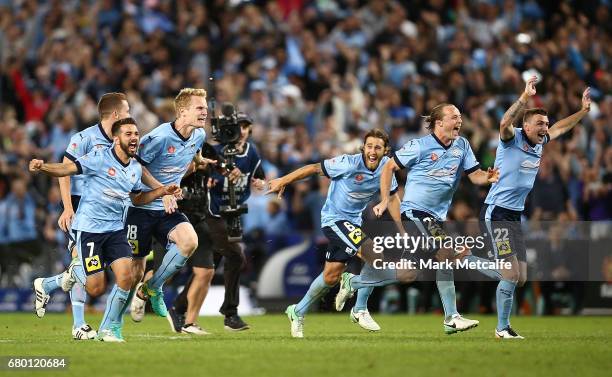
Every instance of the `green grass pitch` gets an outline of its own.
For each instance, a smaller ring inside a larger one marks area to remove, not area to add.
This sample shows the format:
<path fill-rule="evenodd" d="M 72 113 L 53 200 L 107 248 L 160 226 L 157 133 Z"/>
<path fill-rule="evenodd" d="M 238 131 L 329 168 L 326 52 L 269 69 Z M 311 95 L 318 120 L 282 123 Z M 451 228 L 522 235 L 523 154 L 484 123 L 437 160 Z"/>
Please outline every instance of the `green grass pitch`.
<path fill-rule="evenodd" d="M 528 339 L 521 341 L 502 341 L 494 339 L 493 331 L 496 320 L 491 316 L 476 316 L 481 322 L 479 327 L 464 333 L 445 335 L 442 329 L 442 317 L 433 315 L 374 315 L 383 330 L 378 333 L 368 333 L 350 322 L 347 314 L 308 314 L 305 323 L 305 339 L 291 339 L 289 332 L 289 323 L 284 315 L 276 314 L 245 318 L 252 328 L 246 332 L 232 333 L 223 330 L 221 317 L 201 317 L 201 325 L 214 334 L 204 337 L 197 337 L 171 333 L 165 319 L 148 314 L 143 323 L 135 324 L 127 317 L 124 331 L 125 345 L 90 341 L 73 341 L 70 336 L 71 317 L 63 314 L 49 314 L 42 320 L 31 314 L 0 314 L 0 356 L 65 356 L 69 358 L 68 370 L 58 371 L 17 372 L 0 369 L 0 376 L 52 375 L 89 377 L 134 376 L 313 376 L 490 376 L 610 376 L 612 372 L 612 317 L 517 317 L 512 320 L 513 326 Z M 97 327 L 101 316 L 87 315 L 89 322 Z"/>

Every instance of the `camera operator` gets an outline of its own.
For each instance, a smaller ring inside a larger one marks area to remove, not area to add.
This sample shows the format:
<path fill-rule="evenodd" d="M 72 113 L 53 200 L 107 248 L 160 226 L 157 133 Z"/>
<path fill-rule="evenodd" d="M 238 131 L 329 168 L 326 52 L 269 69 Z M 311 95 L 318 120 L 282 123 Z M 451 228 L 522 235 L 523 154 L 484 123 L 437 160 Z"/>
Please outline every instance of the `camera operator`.
<path fill-rule="evenodd" d="M 246 259 L 238 238 L 229 236 L 235 236 L 236 229 L 229 229 L 226 220 L 222 215 L 222 208 L 229 202 L 229 182 L 233 184 L 238 205 L 243 204 L 250 195 L 251 186 L 262 191 L 265 185 L 265 176 L 260 165 L 261 161 L 256 149 L 248 140 L 251 133 L 251 121 L 244 113 L 238 113 L 236 118 L 240 129 L 240 136 L 236 144 L 235 168 L 228 172 L 224 166 L 223 143 L 203 149 L 203 157 L 220 162 L 215 167 L 205 172 L 211 176 L 203 178 L 201 171 L 196 173 L 194 179 L 201 183 L 201 179 L 206 179 L 208 189 L 206 214 L 201 231 L 206 232 L 212 244 L 212 250 L 215 254 L 215 263 L 225 256 L 224 271 L 225 296 L 220 311 L 225 316 L 224 325 L 225 330 L 238 331 L 249 329 L 248 325 L 238 315 L 240 271 L 244 268 Z M 193 260 L 202 260 L 198 265 L 203 270 L 201 274 L 194 274 L 175 302 L 173 310 L 169 310 L 175 331 L 181 320 L 181 316 L 187 308 L 198 307 L 193 316 L 186 316 L 184 328 L 194 321 L 207 293 L 212 275 L 211 270 L 215 266 L 211 263 L 210 250 L 199 248 L 192 257 Z M 194 289 L 194 285 L 203 288 Z"/>

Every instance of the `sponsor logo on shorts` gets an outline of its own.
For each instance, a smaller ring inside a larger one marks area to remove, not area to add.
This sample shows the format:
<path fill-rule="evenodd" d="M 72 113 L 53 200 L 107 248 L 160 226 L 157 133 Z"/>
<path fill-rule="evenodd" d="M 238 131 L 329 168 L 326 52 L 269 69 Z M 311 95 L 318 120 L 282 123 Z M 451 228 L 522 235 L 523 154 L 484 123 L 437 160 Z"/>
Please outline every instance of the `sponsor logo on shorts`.
<path fill-rule="evenodd" d="M 94 255 L 94 256 L 86 258 L 85 261 L 85 266 L 87 272 L 91 272 L 102 269 L 102 265 L 100 259 L 98 255 Z"/>
<path fill-rule="evenodd" d="M 129 243 L 132 250 L 132 254 L 134 255 L 138 255 L 139 253 L 139 249 L 138 240 L 128 240 L 128 244 Z"/>

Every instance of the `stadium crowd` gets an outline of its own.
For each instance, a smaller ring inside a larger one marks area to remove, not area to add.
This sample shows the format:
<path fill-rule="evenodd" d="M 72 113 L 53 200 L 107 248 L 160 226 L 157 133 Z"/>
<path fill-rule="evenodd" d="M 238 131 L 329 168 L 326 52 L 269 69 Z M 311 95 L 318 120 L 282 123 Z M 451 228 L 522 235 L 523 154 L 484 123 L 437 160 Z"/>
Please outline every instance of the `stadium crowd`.
<path fill-rule="evenodd" d="M 127 94 L 132 113 L 144 135 L 158 124 L 173 119 L 172 99 L 182 87 L 206 88 L 217 103 L 231 101 L 254 119 L 252 139 L 260 152 L 267 178 L 277 177 L 305 164 L 340 154 L 358 152 L 364 133 L 373 127 L 382 127 L 390 134 L 392 150 L 400 148 L 407 140 L 426 133 L 421 117 L 437 103 L 448 102 L 460 108 L 463 118 L 462 134 L 468 138 L 483 168 L 493 166 L 500 118 L 524 87 L 524 76 L 536 71 L 542 78 L 532 105 L 548 108 L 551 124 L 579 109 L 582 90 L 589 85 L 594 103 L 589 114 L 577 128 L 561 140 L 546 146 L 537 181 L 525 210 L 531 220 L 612 220 L 612 77 L 611 2 L 604 0 L 574 2 L 490 0 L 374 1 L 255 1 L 249 2 L 168 0 L 120 1 L 0 0 L 0 257 L 3 286 L 30 285 L 30 262 L 35 261 L 33 269 L 64 269 L 64 236 L 55 222 L 61 211 L 57 180 L 27 174 L 27 162 L 32 156 L 59 161 L 73 133 L 97 122 L 96 102 L 104 92 L 121 91 Z M 255 194 L 249 201 L 251 210 L 244 220 L 246 232 L 264 239 L 280 239 L 290 230 L 312 235 L 324 243 L 318 225 L 328 183 L 324 177 L 293 185 L 282 200 Z M 488 188 L 478 188 L 467 181 L 461 184 L 449 214 L 452 220 L 476 219 Z"/>

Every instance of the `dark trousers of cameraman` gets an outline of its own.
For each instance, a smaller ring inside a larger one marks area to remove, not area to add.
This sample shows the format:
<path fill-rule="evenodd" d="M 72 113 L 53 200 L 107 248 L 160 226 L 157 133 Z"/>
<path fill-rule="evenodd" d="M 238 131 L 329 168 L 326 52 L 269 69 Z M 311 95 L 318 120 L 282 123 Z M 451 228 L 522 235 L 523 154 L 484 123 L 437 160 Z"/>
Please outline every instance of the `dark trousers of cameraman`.
<path fill-rule="evenodd" d="M 228 234 L 226 224 L 223 219 L 209 216 L 205 220 L 209 228 L 215 256 L 215 265 L 218 265 L 221 257 L 225 258 L 224 263 L 224 280 L 225 292 L 224 301 L 220 309 L 220 313 L 224 314 L 226 317 L 236 315 L 239 301 L 240 274 L 246 263 L 246 259 L 243 251 L 239 243 L 228 241 Z"/>

